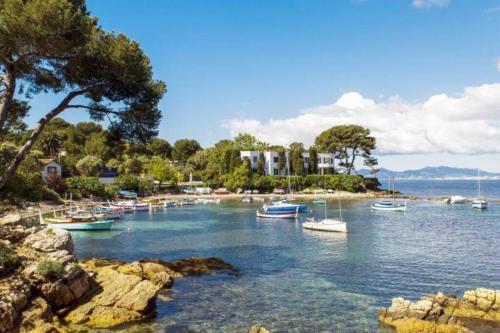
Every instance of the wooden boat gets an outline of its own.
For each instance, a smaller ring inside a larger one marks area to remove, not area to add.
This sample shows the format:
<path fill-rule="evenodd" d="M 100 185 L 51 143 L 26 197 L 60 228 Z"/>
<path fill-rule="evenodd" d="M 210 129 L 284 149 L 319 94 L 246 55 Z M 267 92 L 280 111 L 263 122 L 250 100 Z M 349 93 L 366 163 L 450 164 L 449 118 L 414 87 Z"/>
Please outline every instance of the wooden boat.
<path fill-rule="evenodd" d="M 347 233 L 347 227 L 346 223 L 340 220 L 334 219 L 325 219 L 321 220 L 309 219 L 303 223 L 303 228 L 311 230 L 331 232 L 338 232 Z"/>
<path fill-rule="evenodd" d="M 261 210 L 257 210 L 255 215 L 259 218 L 264 218 L 283 219 L 295 219 L 297 218 L 299 213 L 298 210 L 294 212 L 287 212 L 269 213 Z"/>
<path fill-rule="evenodd" d="M 168 208 L 177 207 L 178 205 L 177 201 L 173 201 L 173 200 L 171 201 L 165 201 L 163 206 L 164 208 Z"/>
<path fill-rule="evenodd" d="M 41 224 L 46 224 L 53 228 L 62 229 L 72 231 L 88 231 L 105 230 L 109 230 L 112 226 L 114 222 L 113 220 L 98 220 L 96 216 L 88 215 L 81 215 L 58 217 L 49 218 L 45 218 L 40 214 L 40 220 Z"/>

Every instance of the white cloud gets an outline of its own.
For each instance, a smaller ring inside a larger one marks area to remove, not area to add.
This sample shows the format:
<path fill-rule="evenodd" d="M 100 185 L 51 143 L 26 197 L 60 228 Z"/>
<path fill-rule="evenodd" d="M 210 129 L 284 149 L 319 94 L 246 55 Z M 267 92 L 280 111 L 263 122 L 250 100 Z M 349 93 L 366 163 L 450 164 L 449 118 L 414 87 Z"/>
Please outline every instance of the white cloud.
<path fill-rule="evenodd" d="M 500 58 L 498 58 L 496 62 L 496 67 L 499 72 L 500 70 Z"/>
<path fill-rule="evenodd" d="M 429 8 L 434 6 L 441 7 L 447 6 L 451 1 L 452 0 L 412 0 L 412 5 L 417 8 Z"/>
<path fill-rule="evenodd" d="M 264 122 L 254 119 L 231 119 L 223 122 L 222 126 L 228 129 L 233 137 L 239 133 L 251 133 L 261 140 L 274 144 L 286 145 L 294 141 L 300 141 L 308 145 L 312 144 L 316 136 L 322 131 L 332 126 L 343 124 L 357 124 L 370 128 L 377 141 L 379 154 L 407 154 L 442 153 L 461 154 L 500 153 L 500 83 L 465 88 L 460 94 L 453 96 L 442 94 L 432 96 L 423 102 L 408 102 L 398 96 L 394 96 L 378 102 L 366 98 L 356 92 L 345 93 L 333 104 L 314 107 L 304 110 L 295 117 L 284 119 L 271 119 Z"/>

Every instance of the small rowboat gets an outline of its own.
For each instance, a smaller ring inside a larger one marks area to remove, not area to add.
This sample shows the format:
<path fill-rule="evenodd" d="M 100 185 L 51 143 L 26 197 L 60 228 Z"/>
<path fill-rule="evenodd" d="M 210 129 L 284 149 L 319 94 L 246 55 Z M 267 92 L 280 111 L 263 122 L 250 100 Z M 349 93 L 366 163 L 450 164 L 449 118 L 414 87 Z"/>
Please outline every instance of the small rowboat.
<path fill-rule="evenodd" d="M 303 228 L 306 229 L 318 231 L 334 232 L 338 232 L 347 233 L 347 227 L 346 223 L 340 220 L 336 219 L 325 219 L 317 221 L 313 219 L 309 219 L 303 223 Z"/>
<path fill-rule="evenodd" d="M 296 219 L 298 216 L 298 209 L 294 212 L 272 212 L 272 213 L 260 210 L 256 210 L 256 216 L 259 218 L 264 218 L 283 219 Z"/>
<path fill-rule="evenodd" d="M 265 205 L 264 208 L 265 211 L 268 212 L 272 211 L 287 212 L 287 213 L 294 212 L 298 209 L 299 213 L 308 211 L 308 206 L 304 204 L 295 204 L 282 201 L 278 201 L 280 202 L 273 203 L 272 205 Z"/>

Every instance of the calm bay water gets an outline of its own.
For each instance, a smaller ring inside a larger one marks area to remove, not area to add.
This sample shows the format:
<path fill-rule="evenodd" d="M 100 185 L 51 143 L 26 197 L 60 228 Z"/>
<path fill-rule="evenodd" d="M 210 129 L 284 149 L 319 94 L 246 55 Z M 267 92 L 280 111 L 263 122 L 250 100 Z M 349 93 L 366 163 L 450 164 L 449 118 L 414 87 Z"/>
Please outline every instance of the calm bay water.
<path fill-rule="evenodd" d="M 436 197 L 443 197 L 455 195 L 459 195 L 470 198 L 476 197 L 478 193 L 478 183 L 474 180 L 400 180 L 396 182 L 396 189 L 407 195 L 412 195 Z M 483 180 L 481 183 L 481 195 L 489 199 L 496 200 L 500 200 L 500 180 Z M 387 187 L 387 184 L 383 182 L 381 187 Z"/>
<path fill-rule="evenodd" d="M 411 201 L 407 213 L 370 212 L 370 201 L 344 201 L 341 206 L 350 231 L 348 235 L 321 233 L 302 230 L 300 221 L 276 221 L 256 220 L 255 211 L 259 205 L 235 202 L 226 204 L 177 208 L 151 213 L 132 214 L 116 224 L 113 231 L 98 233 L 74 233 L 78 257 L 110 257 L 129 261 L 153 257 L 172 259 L 193 256 L 218 256 L 238 268 L 238 273 L 221 273 L 213 276 L 191 277 L 177 280 L 169 294 L 173 302 L 158 302 L 158 316 L 154 321 L 129 329 L 134 332 L 246 332 L 251 325 L 261 324 L 275 332 L 392 332 L 377 323 L 377 307 L 388 305 L 393 297 L 401 296 L 413 299 L 430 292 L 442 291 L 459 294 L 466 290 L 481 287 L 500 288 L 500 205 L 491 205 L 487 211 L 472 210 L 469 205 L 449 206 L 430 201 Z M 333 202 L 329 204 L 329 216 L 338 216 L 337 204 Z M 322 216 L 322 207 L 314 207 L 314 215 Z"/>

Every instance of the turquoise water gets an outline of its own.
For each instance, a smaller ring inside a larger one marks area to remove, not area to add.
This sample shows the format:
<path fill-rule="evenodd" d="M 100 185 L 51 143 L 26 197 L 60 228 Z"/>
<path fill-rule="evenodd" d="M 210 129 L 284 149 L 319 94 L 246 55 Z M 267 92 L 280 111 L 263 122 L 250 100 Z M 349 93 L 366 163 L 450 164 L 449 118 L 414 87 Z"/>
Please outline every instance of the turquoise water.
<path fill-rule="evenodd" d="M 74 233 L 78 257 L 109 257 L 126 260 L 149 258 L 171 259 L 192 256 L 217 256 L 232 264 L 239 270 L 235 273 L 221 273 L 213 276 L 191 277 L 177 280 L 168 295 L 174 299 L 170 302 L 158 301 L 156 320 L 136 327 L 131 332 L 246 332 L 251 325 L 262 324 L 275 332 L 391 332 L 377 323 L 377 307 L 388 305 L 393 297 L 401 296 L 413 299 L 430 292 L 442 291 L 460 294 L 465 290 L 480 287 L 500 288 L 500 206 L 491 205 L 487 211 L 472 210 L 469 205 L 449 206 L 429 201 L 409 202 L 408 213 L 370 212 L 370 201 L 343 201 L 343 214 L 350 231 L 347 235 L 322 233 L 303 230 L 300 222 L 256 220 L 255 211 L 258 205 L 235 202 L 225 204 L 177 208 L 128 215 L 124 220 L 116 223 L 113 231 L 93 233 Z M 336 203 L 330 203 L 330 216 L 337 216 Z M 321 216 L 323 208 L 315 206 L 316 216 Z"/>

